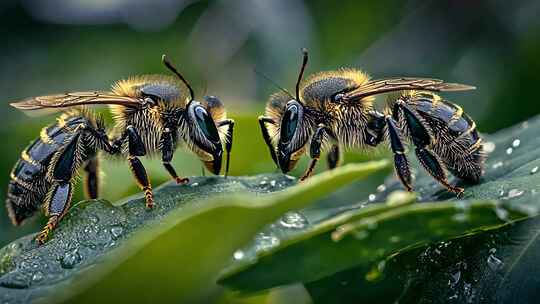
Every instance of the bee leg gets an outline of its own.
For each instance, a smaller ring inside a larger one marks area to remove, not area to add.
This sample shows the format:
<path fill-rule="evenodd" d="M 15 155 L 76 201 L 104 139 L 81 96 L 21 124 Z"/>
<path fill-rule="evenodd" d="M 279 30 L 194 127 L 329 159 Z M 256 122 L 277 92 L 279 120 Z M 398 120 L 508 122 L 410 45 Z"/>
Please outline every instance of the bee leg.
<path fill-rule="evenodd" d="M 303 175 L 300 179 L 301 182 L 305 180 L 312 175 L 314 169 L 317 163 L 320 158 L 321 147 L 324 136 L 326 129 L 326 125 L 320 124 L 317 128 L 312 138 L 310 146 L 310 154 L 311 160 L 309 165 L 307 169 Z"/>
<path fill-rule="evenodd" d="M 128 126 L 126 129 L 128 141 L 129 154 L 128 157 L 129 166 L 135 178 L 138 185 L 144 191 L 146 203 L 146 208 L 153 208 L 154 204 L 152 187 L 145 169 L 142 163 L 137 156 L 142 156 L 146 155 L 146 150 L 141 138 L 133 126 Z"/>
<path fill-rule="evenodd" d="M 328 167 L 329 169 L 333 169 L 337 167 L 339 165 L 340 159 L 340 150 L 339 145 L 335 144 L 334 143 L 328 153 L 327 158 Z"/>
<path fill-rule="evenodd" d="M 47 197 L 45 205 L 45 213 L 49 218 L 47 224 L 40 232 L 36 238 L 36 241 L 41 245 L 45 243 L 51 233 L 56 227 L 62 218 L 63 218 L 70 206 L 72 197 L 72 182 L 59 181 L 61 182 L 54 182 L 52 187 Z"/>
<path fill-rule="evenodd" d="M 228 177 L 230 159 L 230 155 L 232 148 L 233 140 L 234 124 L 235 124 L 234 120 L 230 119 L 227 119 L 222 121 L 218 122 L 218 128 L 223 126 L 228 125 L 227 133 L 226 134 L 226 142 L 225 149 L 227 153 L 226 162 L 225 177 Z"/>
<path fill-rule="evenodd" d="M 173 157 L 174 151 L 174 141 L 173 134 L 169 128 L 165 128 L 164 132 L 163 132 L 161 140 L 162 160 L 164 168 L 167 170 L 171 177 L 175 180 L 177 184 L 184 184 L 189 182 L 189 179 L 185 177 L 179 177 L 174 168 L 170 163 Z"/>
<path fill-rule="evenodd" d="M 431 141 L 431 137 L 425 126 L 415 113 L 403 102 L 398 101 L 397 106 L 402 113 L 406 121 L 406 123 L 414 145 L 416 146 L 415 153 L 420 162 L 427 172 L 441 184 L 447 188 L 450 192 L 454 192 L 459 196 L 463 193 L 464 189 L 449 184 L 444 166 L 437 156 L 427 148 Z"/>
<path fill-rule="evenodd" d="M 99 177 L 98 160 L 95 156 L 94 158 L 90 159 L 84 168 L 86 174 L 84 183 L 85 187 L 84 188 L 86 197 L 90 199 L 97 199 L 99 192 Z"/>
<path fill-rule="evenodd" d="M 52 186 L 48 193 L 44 203 L 45 213 L 49 218 L 48 223 L 37 236 L 36 240 L 39 244 L 43 244 L 65 214 L 71 204 L 72 192 L 72 184 L 73 176 L 77 171 L 77 169 L 80 165 L 80 156 L 85 149 L 81 140 L 81 132 L 77 131 L 58 152 L 53 157 L 51 163 L 51 167 L 48 172 L 48 176 L 52 181 Z"/>
<path fill-rule="evenodd" d="M 271 138 L 267 129 L 266 124 L 267 123 L 275 124 L 274 120 L 270 118 L 262 116 L 259 116 L 258 119 L 262 134 L 264 140 L 268 148 L 273 161 L 278 167 L 278 163 L 275 149 L 272 144 Z"/>
<path fill-rule="evenodd" d="M 408 191 L 412 191 L 412 181 L 409 163 L 405 154 L 405 149 L 400 136 L 400 131 L 396 124 L 395 120 L 389 116 L 385 117 L 391 148 L 394 155 L 394 164 L 397 175 L 401 182 Z"/>

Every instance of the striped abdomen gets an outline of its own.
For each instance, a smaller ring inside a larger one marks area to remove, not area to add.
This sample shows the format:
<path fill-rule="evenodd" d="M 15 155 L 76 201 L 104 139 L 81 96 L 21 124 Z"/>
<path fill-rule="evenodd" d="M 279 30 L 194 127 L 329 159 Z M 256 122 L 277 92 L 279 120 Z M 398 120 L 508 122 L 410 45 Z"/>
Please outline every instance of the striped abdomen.
<path fill-rule="evenodd" d="M 439 96 L 428 93 L 417 93 L 414 98 L 405 101 L 422 117 L 429 127 L 435 140 L 431 147 L 434 151 L 441 159 L 449 170 L 456 176 L 470 182 L 478 182 L 483 172 L 483 164 L 485 157 L 482 151 L 482 140 L 477 132 L 475 122 L 457 105 L 441 99 Z"/>
<path fill-rule="evenodd" d="M 35 140 L 21 153 L 21 157 L 17 162 L 11 172 L 6 201 L 6 204 L 10 218 L 15 225 L 19 224 L 25 219 L 31 216 L 39 207 L 43 202 L 51 184 L 47 177 L 47 170 L 55 153 L 60 150 L 67 138 L 73 135 L 72 129 L 78 125 L 87 121 L 86 117 L 78 116 L 69 116 L 60 118 L 62 126 L 58 122 L 45 128 L 41 132 L 40 137 Z"/>

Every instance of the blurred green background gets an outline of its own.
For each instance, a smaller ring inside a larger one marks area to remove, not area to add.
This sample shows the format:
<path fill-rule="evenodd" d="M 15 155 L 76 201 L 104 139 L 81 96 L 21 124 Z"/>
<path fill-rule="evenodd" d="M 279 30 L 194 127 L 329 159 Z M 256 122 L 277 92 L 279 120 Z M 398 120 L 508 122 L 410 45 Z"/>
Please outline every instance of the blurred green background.
<path fill-rule="evenodd" d="M 4 199 L 10 171 L 20 152 L 38 133 L 41 127 L 54 121 L 54 116 L 30 118 L 8 106 L 8 102 L 26 97 L 66 91 L 106 89 L 116 80 L 137 74 L 166 73 L 160 62 L 160 54 L 167 53 L 194 86 L 199 97 L 206 93 L 220 96 L 237 122 L 231 172 L 235 175 L 256 174 L 275 170 L 260 136 L 255 117 L 263 111 L 266 97 L 276 89 L 266 80 L 255 73 L 255 68 L 286 88 L 292 89 L 300 61 L 300 48 L 308 47 L 311 57 L 307 73 L 346 66 L 362 68 L 374 77 L 395 76 L 425 76 L 476 85 L 477 91 L 448 95 L 449 99 L 461 104 L 477 122 L 479 131 L 490 133 L 540 113 L 536 94 L 540 67 L 540 1 L 528 0 L 511 3 L 504 1 L 310 1 L 294 0 L 254 1 L 132 0 L 5 0 L 0 3 L 0 29 L 3 40 L 0 48 L 0 120 L 1 156 L 0 167 L 0 196 Z M 126 165 L 120 161 L 105 161 L 102 197 L 114 201 L 137 191 Z M 0 211 L 0 245 L 38 229 L 45 219 L 39 217 L 22 227 L 11 227 L 5 211 Z M 193 155 L 180 151 L 175 155 L 174 164 L 181 173 L 187 175 L 201 175 L 201 167 Z M 158 160 L 144 160 L 155 186 L 168 178 Z M 383 155 L 370 153 L 347 158 L 356 161 Z M 83 198 L 79 193 L 74 200 Z"/>

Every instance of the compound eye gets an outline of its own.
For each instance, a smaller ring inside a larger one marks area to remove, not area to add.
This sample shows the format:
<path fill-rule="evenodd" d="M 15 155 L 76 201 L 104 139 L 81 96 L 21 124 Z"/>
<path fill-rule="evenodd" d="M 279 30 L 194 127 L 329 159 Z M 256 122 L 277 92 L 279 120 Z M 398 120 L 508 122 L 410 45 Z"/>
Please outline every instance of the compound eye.
<path fill-rule="evenodd" d="M 285 143 L 290 142 L 293 137 L 298 126 L 299 114 L 300 109 L 298 105 L 294 104 L 288 106 L 282 120 L 280 135 L 280 141 Z"/>
<path fill-rule="evenodd" d="M 345 95 L 346 94 L 340 93 L 338 93 L 334 95 L 334 102 L 340 102 L 342 100 Z"/>
<path fill-rule="evenodd" d="M 202 132 L 210 141 L 215 142 L 219 142 L 220 140 L 217 128 L 213 120 L 209 115 L 207 111 L 201 106 L 196 106 L 194 110 L 194 114 L 196 122 L 199 128 Z"/>

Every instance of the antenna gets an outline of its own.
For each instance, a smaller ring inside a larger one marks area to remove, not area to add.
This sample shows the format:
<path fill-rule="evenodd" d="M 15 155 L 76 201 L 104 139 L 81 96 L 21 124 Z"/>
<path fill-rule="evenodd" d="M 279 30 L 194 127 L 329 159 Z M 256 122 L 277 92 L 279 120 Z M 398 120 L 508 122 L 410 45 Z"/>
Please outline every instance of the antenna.
<path fill-rule="evenodd" d="M 299 91 L 300 83 L 303 77 L 304 71 L 308 61 L 308 51 L 306 48 L 302 48 L 303 58 L 303 60 L 301 68 L 299 73 L 298 78 L 296 85 L 296 100 L 300 102 L 299 93 Z"/>
<path fill-rule="evenodd" d="M 190 93 L 191 99 L 192 100 L 194 100 L 194 92 L 192 88 L 185 78 L 181 75 L 178 71 L 168 59 L 166 55 L 164 53 L 162 56 L 162 60 L 163 64 L 177 76 L 187 87 Z"/>
<path fill-rule="evenodd" d="M 257 75 L 262 77 L 266 80 L 268 81 L 274 86 L 288 95 L 292 98 L 293 98 L 292 94 L 287 90 L 278 84 L 268 76 L 261 72 L 256 69 L 254 69 L 254 71 Z"/>

